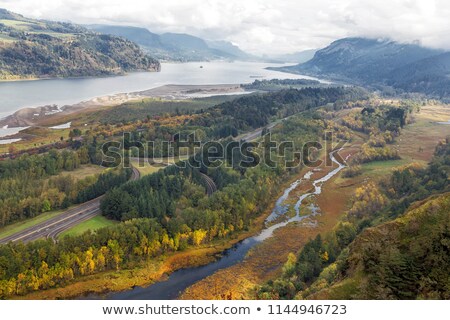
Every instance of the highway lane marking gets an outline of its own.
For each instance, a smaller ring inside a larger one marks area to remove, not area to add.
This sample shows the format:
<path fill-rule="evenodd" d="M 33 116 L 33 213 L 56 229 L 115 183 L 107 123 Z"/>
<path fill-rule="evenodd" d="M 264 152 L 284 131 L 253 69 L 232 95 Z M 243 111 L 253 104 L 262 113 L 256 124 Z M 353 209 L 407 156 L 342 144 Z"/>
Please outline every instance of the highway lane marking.
<path fill-rule="evenodd" d="M 38 233 L 42 231 L 42 229 L 46 228 L 46 230 L 45 231 L 50 228 L 54 225 L 62 222 L 75 216 L 84 214 L 87 211 L 91 210 L 91 208 L 83 210 L 83 211 L 72 214 L 71 215 L 52 223 L 43 227 L 42 227 L 38 230 L 33 230 L 33 231 L 21 236 L 20 237 L 11 239 L 10 241 L 17 241 L 31 235 L 35 233 Z"/>

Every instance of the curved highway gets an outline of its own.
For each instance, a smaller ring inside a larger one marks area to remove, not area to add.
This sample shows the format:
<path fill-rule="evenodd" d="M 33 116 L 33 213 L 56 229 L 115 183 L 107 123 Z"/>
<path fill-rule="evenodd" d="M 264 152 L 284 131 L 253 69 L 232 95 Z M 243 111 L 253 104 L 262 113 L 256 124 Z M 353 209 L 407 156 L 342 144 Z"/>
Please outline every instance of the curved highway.
<path fill-rule="evenodd" d="M 206 174 L 200 173 L 200 174 L 205 182 L 206 184 L 207 195 L 210 196 L 215 192 L 217 191 L 217 187 L 214 181 L 208 176 Z"/>
<path fill-rule="evenodd" d="M 7 237 L 0 239 L 0 244 L 5 244 L 9 242 L 21 242 L 25 243 L 43 238 L 49 238 L 56 240 L 58 235 L 76 225 L 97 215 L 100 213 L 100 204 L 101 200 L 104 196 L 99 197 L 84 203 L 74 208 L 72 208 L 61 214 L 55 217 Z M 140 172 L 133 166 L 131 180 L 136 180 L 140 178 Z"/>

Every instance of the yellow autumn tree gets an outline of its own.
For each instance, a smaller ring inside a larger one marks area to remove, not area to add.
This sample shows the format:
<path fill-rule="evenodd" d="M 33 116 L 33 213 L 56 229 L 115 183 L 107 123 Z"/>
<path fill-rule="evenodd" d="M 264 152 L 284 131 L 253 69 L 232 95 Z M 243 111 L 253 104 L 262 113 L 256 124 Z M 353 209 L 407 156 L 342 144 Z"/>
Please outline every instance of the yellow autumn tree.
<path fill-rule="evenodd" d="M 207 235 L 207 231 L 200 229 L 199 230 L 195 230 L 192 235 L 192 243 L 196 246 L 200 245 L 203 241 Z"/>

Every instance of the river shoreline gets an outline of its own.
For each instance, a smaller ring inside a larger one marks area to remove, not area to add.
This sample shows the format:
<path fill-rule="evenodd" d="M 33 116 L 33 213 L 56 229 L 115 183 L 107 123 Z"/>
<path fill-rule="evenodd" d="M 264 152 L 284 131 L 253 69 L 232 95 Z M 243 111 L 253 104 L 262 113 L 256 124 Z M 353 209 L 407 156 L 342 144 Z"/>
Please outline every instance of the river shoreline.
<path fill-rule="evenodd" d="M 80 113 L 89 109 L 116 106 L 125 103 L 148 98 L 156 98 L 164 100 L 182 100 L 199 98 L 203 98 L 220 95 L 235 95 L 252 93 L 242 88 L 240 84 L 200 85 L 175 85 L 165 85 L 142 91 L 127 93 L 122 93 L 93 98 L 89 100 L 70 105 L 59 107 L 55 105 L 49 105 L 37 107 L 23 108 L 8 116 L 0 120 L 0 128 L 15 128 L 37 126 L 43 126 L 48 127 L 49 122 L 53 125 L 60 125 L 60 118 L 66 116 Z M 19 132 L 11 135 L 0 136 L 0 139 L 12 139 L 23 138 Z"/>
<path fill-rule="evenodd" d="M 251 83 L 257 78 L 268 80 L 275 79 L 307 79 L 320 80 L 312 77 L 284 73 L 265 69 L 271 66 L 283 66 L 284 64 L 234 61 L 236 62 L 216 61 L 214 62 L 162 63 L 161 72 L 142 72 L 130 73 L 122 76 L 96 77 L 69 79 L 53 79 L 0 82 L 0 129 L 6 126 L 10 128 L 17 127 L 40 126 L 48 127 L 63 124 L 57 120 L 62 114 L 70 112 L 75 113 L 84 108 L 100 108 L 147 97 L 154 97 L 164 99 L 184 99 L 224 94 L 225 95 L 247 92 L 238 85 Z"/>
<path fill-rule="evenodd" d="M 236 235 L 230 239 L 221 239 L 200 248 L 190 248 L 185 251 L 180 251 L 158 258 L 153 259 L 147 263 L 133 270 L 122 270 L 118 273 L 113 271 L 108 272 L 86 277 L 86 279 L 80 279 L 64 287 L 51 289 L 29 293 L 24 296 L 16 296 L 11 299 L 30 300 L 78 299 L 103 299 L 109 295 L 128 291 L 138 287 L 146 288 L 165 280 L 172 274 L 180 270 L 201 267 L 220 259 L 220 255 L 224 252 L 231 249 L 239 243 L 247 239 L 260 233 L 264 229 L 265 219 L 271 214 L 271 209 L 267 209 L 261 216 L 256 219 L 250 230 Z M 119 281 L 120 277 L 129 277 L 122 283 Z M 294 178 L 286 183 L 286 187 L 295 180 Z M 281 196 L 281 193 L 274 197 L 274 200 Z"/>

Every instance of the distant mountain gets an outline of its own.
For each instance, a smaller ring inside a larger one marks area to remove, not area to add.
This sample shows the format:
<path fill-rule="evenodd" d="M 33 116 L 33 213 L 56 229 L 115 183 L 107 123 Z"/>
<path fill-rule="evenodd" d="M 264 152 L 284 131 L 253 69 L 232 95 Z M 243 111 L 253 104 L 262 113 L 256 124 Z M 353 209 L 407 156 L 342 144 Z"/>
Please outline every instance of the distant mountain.
<path fill-rule="evenodd" d="M 140 45 L 145 47 L 156 48 L 164 48 L 162 43 L 159 35 L 151 32 L 147 29 L 138 27 L 120 26 L 104 25 L 88 25 L 86 27 L 100 33 L 114 35 L 118 36 L 123 37 Z"/>
<path fill-rule="evenodd" d="M 139 70 L 158 71 L 161 67 L 157 60 L 147 55 L 134 43 L 123 38 L 109 35 L 98 34 L 78 25 L 67 23 L 30 19 L 0 8 L 0 79 L 12 79 L 58 77 L 72 77 L 110 75 Z"/>
<path fill-rule="evenodd" d="M 346 38 L 335 41 L 325 48 L 317 51 L 312 60 L 294 66 L 274 68 L 281 71 L 307 74 L 367 85 L 381 86 L 388 85 L 401 90 L 431 94 L 441 96 L 448 95 L 449 55 L 441 50 L 427 48 L 414 44 L 404 44 L 389 40 L 358 38 Z"/>
<path fill-rule="evenodd" d="M 160 35 L 162 41 L 166 48 L 173 50 L 177 54 L 183 57 L 187 60 L 201 60 L 226 59 L 235 59 L 237 58 L 233 55 L 223 51 L 209 47 L 205 40 L 188 34 L 176 33 L 165 33 Z"/>
<path fill-rule="evenodd" d="M 442 53 L 439 51 L 421 47 L 417 45 L 407 44 L 400 44 L 393 41 L 361 38 L 346 38 L 335 41 L 325 48 L 317 51 L 312 59 L 304 63 L 288 68 L 293 71 L 312 73 L 318 75 L 323 75 L 340 78 L 344 77 L 351 80 L 369 82 L 373 80 L 378 81 L 389 75 L 394 69 L 422 59 L 430 57 Z"/>
<path fill-rule="evenodd" d="M 21 15 L 14 13 L 2 8 L 0 8 L 0 19 L 4 20 L 20 20 L 24 18 Z"/>
<path fill-rule="evenodd" d="M 223 52 L 227 53 L 241 60 L 259 60 L 260 58 L 249 54 L 241 50 L 238 46 L 231 43 L 232 42 L 224 41 L 217 41 L 207 40 L 207 43 L 210 48 L 219 50 Z"/>
<path fill-rule="evenodd" d="M 273 60 L 277 60 L 282 62 L 293 63 L 303 63 L 308 61 L 312 59 L 317 51 L 317 49 L 309 49 L 311 50 L 306 50 L 288 54 L 279 55 L 272 57 Z"/>
<path fill-rule="evenodd" d="M 199 51 L 206 50 L 210 49 L 204 40 L 198 37 L 187 34 L 181 33 L 165 33 L 160 35 L 162 42 L 168 47 L 172 47 L 185 50 Z"/>
<path fill-rule="evenodd" d="M 219 59 L 244 60 L 249 60 L 253 58 L 229 42 L 223 41 L 208 41 L 188 34 L 178 33 L 173 33 L 155 34 L 144 28 L 125 26 L 93 25 L 86 26 L 98 32 L 124 37 L 139 44 L 144 50 L 159 59 L 181 61 L 198 61 Z"/>

